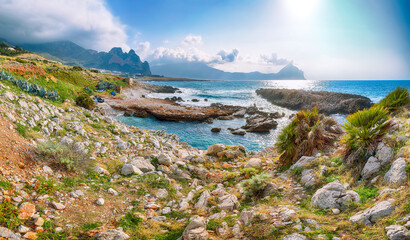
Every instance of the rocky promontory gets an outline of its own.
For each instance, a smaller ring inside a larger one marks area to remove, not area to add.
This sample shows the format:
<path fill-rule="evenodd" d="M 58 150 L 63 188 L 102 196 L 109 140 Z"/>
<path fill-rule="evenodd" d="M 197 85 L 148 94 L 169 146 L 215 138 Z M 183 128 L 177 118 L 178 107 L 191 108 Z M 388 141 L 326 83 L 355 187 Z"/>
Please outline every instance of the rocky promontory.
<path fill-rule="evenodd" d="M 293 110 L 310 109 L 317 106 L 319 110 L 319 112 L 327 114 L 350 114 L 365 108 L 369 108 L 372 104 L 371 100 L 366 97 L 358 95 L 324 91 L 310 91 L 294 89 L 259 89 L 255 92 L 273 104 L 278 106 L 288 108 Z"/>

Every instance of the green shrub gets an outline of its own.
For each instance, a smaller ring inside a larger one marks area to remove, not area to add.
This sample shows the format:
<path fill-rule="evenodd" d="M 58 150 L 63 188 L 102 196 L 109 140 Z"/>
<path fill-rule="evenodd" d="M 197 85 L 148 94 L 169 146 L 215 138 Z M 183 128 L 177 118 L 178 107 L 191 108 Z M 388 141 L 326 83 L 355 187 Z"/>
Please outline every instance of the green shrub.
<path fill-rule="evenodd" d="M 206 228 L 207 230 L 211 230 L 213 231 L 217 229 L 218 227 L 222 222 L 222 220 L 220 219 L 212 219 L 208 221 Z"/>
<path fill-rule="evenodd" d="M 26 126 L 20 123 L 16 123 L 16 130 L 21 136 L 26 137 L 27 135 L 27 131 L 28 131 Z"/>
<path fill-rule="evenodd" d="M 96 104 L 95 103 L 91 98 L 91 97 L 84 93 L 82 93 L 77 97 L 75 101 L 77 105 L 90 110 L 94 109 Z"/>
<path fill-rule="evenodd" d="M 369 187 L 364 186 L 359 188 L 353 191 L 357 192 L 360 196 L 361 203 L 362 201 L 364 204 L 367 200 L 371 200 L 375 199 L 378 195 L 378 189 L 379 188 Z"/>
<path fill-rule="evenodd" d="M 258 174 L 247 180 L 241 182 L 244 192 L 244 194 L 249 197 L 259 197 L 260 195 L 263 191 L 267 184 L 267 182 L 270 178 L 270 176 L 266 174 Z"/>
<path fill-rule="evenodd" d="M 18 217 L 18 208 L 9 201 L 4 201 L 0 202 L 0 226 L 6 227 L 12 230 L 16 230 L 18 226 L 22 224 L 22 219 L 21 221 Z"/>
<path fill-rule="evenodd" d="M 342 132 L 335 119 L 331 118 L 319 113 L 316 107 L 311 110 L 303 110 L 297 113 L 291 123 L 282 130 L 275 145 L 281 155 L 279 160 L 281 165 L 286 165 L 295 163 L 301 156 L 310 155 L 316 150 L 322 150 L 329 146 L 339 137 Z"/>
<path fill-rule="evenodd" d="M 128 213 L 119 221 L 118 226 L 121 227 L 126 230 L 129 229 L 136 229 L 141 222 L 142 222 L 142 218 L 137 216 L 133 213 Z"/>
<path fill-rule="evenodd" d="M 37 151 L 44 161 L 51 167 L 58 169 L 62 169 L 67 171 L 71 171 L 86 170 L 89 168 L 92 163 L 90 159 L 88 154 L 80 153 L 74 146 L 74 144 L 63 145 L 62 144 L 49 141 L 38 145 Z"/>
<path fill-rule="evenodd" d="M 377 104 L 385 108 L 390 112 L 394 112 L 398 110 L 409 102 L 409 92 L 407 88 L 403 87 L 398 87 L 393 91 L 391 92 Z"/>
<path fill-rule="evenodd" d="M 350 165 L 360 163 L 361 165 L 366 158 L 374 151 L 377 146 L 377 144 L 384 136 L 388 132 L 390 125 L 388 110 L 380 106 L 376 106 L 369 109 L 365 109 L 348 116 L 342 127 L 348 133 L 342 138 L 342 143 L 344 146 L 344 160 Z"/>

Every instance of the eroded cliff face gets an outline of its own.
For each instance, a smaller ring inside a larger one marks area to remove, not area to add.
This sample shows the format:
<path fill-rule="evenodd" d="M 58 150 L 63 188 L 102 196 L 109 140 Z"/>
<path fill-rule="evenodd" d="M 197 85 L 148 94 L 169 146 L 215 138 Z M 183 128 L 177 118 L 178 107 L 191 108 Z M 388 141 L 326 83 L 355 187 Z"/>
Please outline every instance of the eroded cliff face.
<path fill-rule="evenodd" d="M 373 104 L 369 98 L 358 95 L 341 93 L 322 91 L 310 91 L 291 89 L 259 89 L 255 92 L 273 104 L 276 105 L 294 110 L 310 109 L 317 106 L 320 112 L 327 114 L 351 114 L 357 111 L 366 108 L 368 108 Z"/>

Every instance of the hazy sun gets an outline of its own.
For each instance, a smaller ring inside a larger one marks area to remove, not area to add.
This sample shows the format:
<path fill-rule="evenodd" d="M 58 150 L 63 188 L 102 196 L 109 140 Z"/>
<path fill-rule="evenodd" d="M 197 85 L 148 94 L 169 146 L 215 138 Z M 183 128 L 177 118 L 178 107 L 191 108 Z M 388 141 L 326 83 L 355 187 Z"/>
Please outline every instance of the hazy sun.
<path fill-rule="evenodd" d="M 284 0 L 285 7 L 289 13 L 290 15 L 291 13 L 292 17 L 303 19 L 312 15 L 317 7 L 320 1 L 321 0 Z"/>

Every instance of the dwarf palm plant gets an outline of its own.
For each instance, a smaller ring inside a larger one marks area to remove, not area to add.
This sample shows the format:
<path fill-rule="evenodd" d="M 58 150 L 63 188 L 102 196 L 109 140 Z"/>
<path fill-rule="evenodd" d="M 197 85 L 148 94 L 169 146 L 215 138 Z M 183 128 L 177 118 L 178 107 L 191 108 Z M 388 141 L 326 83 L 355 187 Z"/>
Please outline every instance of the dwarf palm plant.
<path fill-rule="evenodd" d="M 394 91 L 390 92 L 387 96 L 380 101 L 378 105 L 385 107 L 389 112 L 394 112 L 398 110 L 400 108 L 405 105 L 409 102 L 409 92 L 407 88 L 403 87 L 397 87 Z"/>
<path fill-rule="evenodd" d="M 311 110 L 303 110 L 298 112 L 290 124 L 284 128 L 278 138 L 278 140 L 275 145 L 278 150 L 281 154 L 280 158 L 280 162 L 282 165 L 291 164 L 297 161 L 302 155 L 310 155 L 317 150 L 322 150 L 329 146 L 341 135 L 342 131 L 337 123 L 335 119 L 331 118 L 319 113 L 316 107 Z"/>
<path fill-rule="evenodd" d="M 379 105 L 371 108 L 359 111 L 347 117 L 345 123 L 341 126 L 347 133 L 342 140 L 344 147 L 344 157 L 348 164 L 360 163 L 370 154 L 374 151 L 378 143 L 388 131 L 391 124 L 389 118 L 389 113 L 387 109 Z"/>

